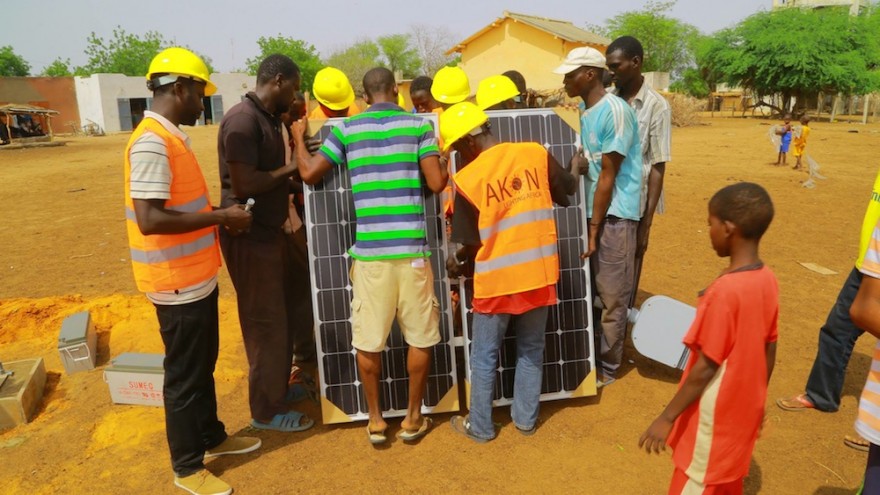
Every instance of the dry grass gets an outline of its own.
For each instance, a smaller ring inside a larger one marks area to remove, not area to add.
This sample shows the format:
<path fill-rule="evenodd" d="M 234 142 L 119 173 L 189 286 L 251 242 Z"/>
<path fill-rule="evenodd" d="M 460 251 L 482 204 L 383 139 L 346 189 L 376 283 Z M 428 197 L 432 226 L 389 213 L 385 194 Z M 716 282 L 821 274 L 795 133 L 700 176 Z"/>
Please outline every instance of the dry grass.
<path fill-rule="evenodd" d="M 664 95 L 671 106 L 672 122 L 673 126 L 680 127 L 687 127 L 701 124 L 700 114 L 706 107 L 706 101 L 689 96 L 677 93 L 669 93 Z"/>

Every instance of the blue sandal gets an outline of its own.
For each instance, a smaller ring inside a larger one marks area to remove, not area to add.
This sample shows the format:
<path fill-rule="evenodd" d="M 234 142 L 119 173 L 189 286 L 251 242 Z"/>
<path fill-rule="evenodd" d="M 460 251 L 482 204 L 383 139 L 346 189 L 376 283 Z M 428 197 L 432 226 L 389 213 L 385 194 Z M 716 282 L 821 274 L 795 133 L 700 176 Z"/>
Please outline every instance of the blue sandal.
<path fill-rule="evenodd" d="M 308 430 L 314 425 L 314 421 L 304 414 L 296 411 L 292 411 L 282 414 L 277 414 L 269 423 L 265 423 L 252 419 L 251 424 L 253 428 L 264 430 L 270 430 L 284 432 L 296 432 Z"/>

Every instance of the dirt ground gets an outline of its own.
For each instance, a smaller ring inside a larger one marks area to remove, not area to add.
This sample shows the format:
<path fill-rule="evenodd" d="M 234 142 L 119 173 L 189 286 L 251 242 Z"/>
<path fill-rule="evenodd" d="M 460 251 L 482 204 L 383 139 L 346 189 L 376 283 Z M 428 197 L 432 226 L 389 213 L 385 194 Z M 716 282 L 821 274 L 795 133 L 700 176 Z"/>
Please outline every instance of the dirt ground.
<path fill-rule="evenodd" d="M 123 215 L 122 155 L 128 134 L 71 139 L 66 147 L 0 151 L 0 193 L 8 205 L 0 225 L 0 360 L 5 362 L 41 356 L 50 374 L 42 407 L 31 423 L 0 433 L 0 494 L 101 493 L 174 493 L 161 408 L 112 405 L 101 371 L 111 357 L 127 351 L 163 352 L 153 308 L 134 288 L 128 257 Z M 809 190 L 800 186 L 806 174 L 770 164 L 777 157 L 767 138 L 769 120 L 705 119 L 702 126 L 673 130 L 673 158 L 666 176 L 667 213 L 656 218 L 646 260 L 640 297 L 661 293 L 695 305 L 696 295 L 725 265 L 710 248 L 706 224 L 706 203 L 715 190 L 741 179 L 759 182 L 770 191 L 778 212 L 762 246 L 763 259 L 779 277 L 781 302 L 779 358 L 768 396 L 768 425 L 756 449 L 745 492 L 772 494 L 853 494 L 863 472 L 866 456 L 843 445 L 843 435 L 851 432 L 859 395 L 870 361 L 871 337 L 858 341 L 847 377 L 841 410 L 837 414 L 781 412 L 772 402 L 778 397 L 802 391 L 816 348 L 817 332 L 856 256 L 859 228 L 875 175 L 879 125 L 814 123 L 808 150 L 828 178 Z M 630 345 L 622 378 L 594 398 L 543 403 L 539 433 L 529 439 L 514 432 L 506 407 L 495 413 L 504 426 L 497 440 L 481 446 L 455 435 L 448 425 L 449 414 L 437 415 L 435 429 L 416 447 L 392 440 L 388 448 L 374 449 L 366 441 L 363 424 L 317 426 L 302 434 L 256 433 L 265 443 L 257 454 L 212 460 L 207 466 L 243 494 L 300 493 L 525 493 L 550 492 L 664 494 L 672 471 L 670 455 L 650 456 L 636 449 L 639 436 L 675 393 L 678 374 L 638 356 Z M 221 278 L 221 348 L 216 374 L 220 416 L 231 434 L 245 429 L 248 422 L 246 365 L 231 285 L 224 269 Z M 89 309 L 99 331 L 99 370 L 66 376 L 55 345 L 62 318 Z M 189 130 L 215 199 L 219 198 L 216 160 L 216 125 Z M 797 262 L 813 262 L 838 272 L 823 276 L 802 267 Z M 305 406 L 312 418 L 321 418 L 317 405 Z"/>

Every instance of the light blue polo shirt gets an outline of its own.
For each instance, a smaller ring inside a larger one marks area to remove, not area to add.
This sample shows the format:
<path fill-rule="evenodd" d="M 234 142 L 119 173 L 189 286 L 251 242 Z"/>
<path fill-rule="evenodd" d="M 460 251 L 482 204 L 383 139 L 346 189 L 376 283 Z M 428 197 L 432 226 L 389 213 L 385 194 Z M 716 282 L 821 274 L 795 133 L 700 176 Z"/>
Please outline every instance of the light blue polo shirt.
<path fill-rule="evenodd" d="M 606 94 L 600 101 L 587 110 L 581 102 L 581 139 L 585 154 L 589 162 L 588 174 L 585 178 L 588 217 L 592 218 L 593 200 L 601 168 L 602 154 L 616 152 L 625 156 L 614 184 L 610 204 L 606 214 L 629 220 L 640 221 L 640 195 L 642 179 L 642 161 L 637 119 L 634 111 L 626 101 L 612 94 Z"/>

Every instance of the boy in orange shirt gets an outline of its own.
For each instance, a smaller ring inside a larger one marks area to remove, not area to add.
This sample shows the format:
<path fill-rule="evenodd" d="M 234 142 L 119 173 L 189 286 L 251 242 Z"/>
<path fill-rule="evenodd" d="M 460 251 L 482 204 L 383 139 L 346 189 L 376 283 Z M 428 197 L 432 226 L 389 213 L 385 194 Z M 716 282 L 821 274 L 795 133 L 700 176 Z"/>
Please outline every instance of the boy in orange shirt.
<path fill-rule="evenodd" d="M 720 257 L 730 257 L 730 264 L 700 295 L 695 319 L 684 340 L 691 353 L 677 392 L 664 411 L 640 438 L 639 446 L 658 453 L 668 445 L 673 448 L 674 472 L 668 493 L 740 494 L 748 471 L 752 452 L 762 424 L 768 382 L 773 370 L 776 352 L 778 305 L 778 283 L 772 271 L 763 265 L 758 253 L 760 239 L 772 221 L 774 210 L 770 197 L 761 186 L 751 183 L 739 183 L 722 188 L 709 202 L 709 224 L 712 247 Z"/>

